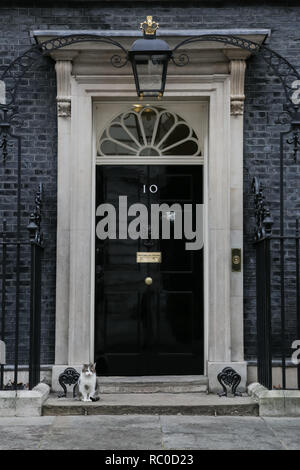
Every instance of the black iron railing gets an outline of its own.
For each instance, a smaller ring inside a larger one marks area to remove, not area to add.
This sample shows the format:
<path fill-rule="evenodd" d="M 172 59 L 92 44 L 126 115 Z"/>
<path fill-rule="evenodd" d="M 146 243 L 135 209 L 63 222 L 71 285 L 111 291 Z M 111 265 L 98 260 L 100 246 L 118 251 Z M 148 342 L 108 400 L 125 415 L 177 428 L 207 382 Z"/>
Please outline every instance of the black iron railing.
<path fill-rule="evenodd" d="M 66 46 L 86 41 L 92 41 L 111 45 L 120 50 L 124 57 L 113 55 L 111 59 L 112 64 L 117 67 L 125 65 L 128 60 L 127 50 L 113 38 L 105 36 L 92 36 L 88 34 L 75 34 L 71 34 L 50 39 L 40 44 L 36 44 L 16 58 L 4 69 L 0 78 L 6 85 L 6 102 L 0 104 L 0 150 L 2 154 L 3 166 L 13 155 L 17 179 L 15 183 L 16 191 L 15 206 L 16 222 L 9 231 L 4 221 L 0 245 L 2 260 L 1 259 L 2 292 L 0 300 L 2 306 L 0 328 L 1 340 L 7 343 L 7 361 L 14 366 L 13 387 L 17 387 L 20 356 L 23 362 L 26 354 L 20 354 L 23 338 L 23 320 L 30 311 L 30 354 L 27 360 L 30 373 L 30 387 L 38 380 L 39 372 L 40 327 L 41 263 L 42 243 L 40 229 L 40 205 L 41 187 L 36 202 L 37 206 L 29 224 L 30 244 L 21 235 L 21 219 L 22 215 L 21 200 L 21 159 L 21 137 L 14 134 L 17 119 L 22 118 L 22 108 L 18 107 L 19 101 L 18 92 L 22 81 L 28 72 L 42 60 L 43 56 Z M 279 244 L 279 288 L 281 355 L 282 373 L 285 378 L 286 354 L 285 348 L 287 312 L 285 258 L 287 240 L 283 232 L 284 221 L 283 162 L 285 138 L 292 130 L 293 136 L 287 143 L 292 146 L 295 158 L 300 150 L 300 103 L 294 99 L 295 85 L 300 79 L 300 74 L 286 59 L 265 45 L 230 35 L 216 34 L 186 38 L 174 47 L 172 60 L 176 65 L 181 66 L 188 64 L 188 57 L 183 48 L 189 44 L 205 41 L 212 41 L 239 48 L 261 56 L 264 61 L 268 71 L 278 82 L 285 111 L 282 125 L 289 121 L 291 127 L 288 131 L 280 134 L 280 239 L 275 240 L 268 231 L 271 227 L 270 217 L 261 197 L 259 186 L 255 183 L 258 207 L 257 212 L 259 236 L 256 241 L 257 257 L 257 296 L 259 349 L 258 354 L 259 372 L 262 381 L 270 387 L 272 382 L 270 377 L 272 371 L 273 343 L 271 328 L 276 332 L 277 324 L 273 325 L 274 313 L 278 307 L 271 303 L 274 293 L 272 276 L 273 254 L 277 252 L 271 245 L 275 243 Z M 297 287 L 292 291 L 296 296 L 297 329 L 293 330 L 299 335 L 299 236 L 295 235 L 293 239 L 295 250 Z M 0 369 L 0 387 L 3 387 L 4 365 Z M 23 259 L 29 260 L 27 264 L 20 264 Z M 3 174 L 3 188 L 5 188 L 5 178 Z"/>
<path fill-rule="evenodd" d="M 270 389 L 272 388 L 272 346 L 271 331 L 272 327 L 270 297 L 271 299 L 270 258 L 270 238 L 264 238 L 264 239 L 256 242 L 256 286 L 257 308 L 257 360 L 258 382 Z"/>
<path fill-rule="evenodd" d="M 42 185 L 39 185 L 35 200 L 35 210 L 30 216 L 30 221 L 27 228 L 29 232 L 29 239 L 16 238 L 16 232 L 9 232 L 7 222 L 3 219 L 2 230 L 2 237 L 0 241 L 0 256 L 1 302 L 0 329 L 0 339 L 2 343 L 2 353 L 5 347 L 5 361 L 3 356 L 0 365 L 0 389 L 32 388 L 40 381 L 40 342 L 41 320 L 41 267 L 43 244 L 41 226 Z M 19 382 L 19 370 L 25 368 L 28 372 L 28 382 Z"/>
<path fill-rule="evenodd" d="M 295 229 L 293 234 L 286 236 L 272 234 L 273 221 L 265 201 L 262 187 L 257 178 L 254 178 L 252 187 L 255 195 L 256 232 L 255 238 L 256 256 L 256 295 L 257 317 L 257 359 L 258 381 L 269 389 L 276 387 L 284 389 L 293 388 L 300 389 L 300 353 L 298 362 L 292 360 L 294 342 L 300 339 L 300 247 L 299 224 L 298 219 L 294 220 Z M 281 368 L 281 376 L 280 383 L 274 383 L 274 377 L 273 370 L 276 366 Z M 288 370 L 295 373 L 288 377 Z"/>

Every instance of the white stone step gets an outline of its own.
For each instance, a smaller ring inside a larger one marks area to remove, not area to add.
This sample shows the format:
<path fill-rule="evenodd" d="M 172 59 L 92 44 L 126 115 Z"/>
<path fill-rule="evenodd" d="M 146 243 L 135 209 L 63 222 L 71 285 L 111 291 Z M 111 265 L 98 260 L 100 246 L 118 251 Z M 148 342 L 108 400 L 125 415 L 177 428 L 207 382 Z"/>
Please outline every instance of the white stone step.
<path fill-rule="evenodd" d="M 226 415 L 237 416 L 258 416 L 258 404 L 250 396 L 236 397 L 220 397 L 212 394 L 194 393 L 142 393 L 120 394 L 114 393 L 112 394 L 103 394 L 98 402 L 83 402 L 71 397 L 63 398 L 58 399 L 56 395 L 50 396 L 44 404 L 42 410 L 43 416 L 68 415 L 115 415 L 130 414 L 134 415 L 141 414 L 151 415 L 155 414 L 166 415 L 174 415 L 178 414 L 187 415 L 201 415 L 222 416 Z"/>
<path fill-rule="evenodd" d="M 202 375 L 194 375 L 186 376 L 171 375 L 167 376 L 128 376 L 98 377 L 97 379 L 100 392 L 106 394 L 119 393 L 203 393 L 207 393 L 208 387 L 208 378 Z"/>

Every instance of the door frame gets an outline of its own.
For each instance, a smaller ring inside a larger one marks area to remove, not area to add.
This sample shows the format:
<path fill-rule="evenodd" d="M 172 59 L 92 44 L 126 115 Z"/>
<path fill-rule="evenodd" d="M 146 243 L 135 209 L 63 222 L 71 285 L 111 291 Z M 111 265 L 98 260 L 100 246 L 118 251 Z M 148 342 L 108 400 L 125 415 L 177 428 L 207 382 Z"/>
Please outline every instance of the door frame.
<path fill-rule="evenodd" d="M 97 157 L 96 140 L 97 133 L 96 110 L 97 105 L 113 104 L 122 105 L 131 105 L 133 100 L 115 100 L 113 101 L 97 99 L 93 100 L 93 159 L 94 163 L 93 194 L 93 207 L 95 207 L 96 183 L 96 166 L 99 165 L 167 165 L 198 165 L 203 166 L 202 182 L 203 186 L 204 219 L 203 248 L 203 292 L 204 298 L 203 321 L 203 340 L 204 344 L 203 353 L 203 370 L 205 375 L 207 371 L 208 323 L 208 299 L 209 294 L 208 287 L 208 216 L 207 206 L 208 198 L 208 184 L 207 180 L 208 174 L 208 160 L 209 150 L 208 146 L 209 110 L 209 102 L 206 97 L 199 97 L 193 100 L 184 100 L 185 104 L 189 104 L 198 105 L 200 113 L 203 118 L 200 131 L 203 139 L 203 153 L 202 158 L 192 157 L 178 157 L 174 162 L 174 157 L 144 157 L 136 156 L 128 158 L 123 156 L 118 159 L 106 157 Z M 90 317 L 91 331 L 90 357 L 94 358 L 95 316 L 95 283 L 93 283 L 91 295 L 91 319 Z M 91 279 L 95 279 L 95 253 L 96 233 L 95 216 L 92 223 L 91 274 Z M 148 100 L 147 104 L 160 106 L 167 109 L 170 104 L 174 106 L 184 103 L 177 100 L 171 99 L 161 102 Z M 180 109 L 175 111 L 180 115 Z M 112 120 L 116 113 L 111 115 Z M 103 127 L 101 132 L 105 129 Z"/>
<path fill-rule="evenodd" d="M 136 92 L 130 76 L 98 76 L 68 75 L 72 100 L 72 111 L 69 117 L 58 117 L 58 190 L 56 328 L 55 363 L 53 370 L 53 385 L 57 380 L 57 376 L 66 364 L 80 367 L 83 363 L 93 360 L 93 337 L 94 309 L 94 256 L 92 260 L 94 231 L 94 208 L 95 154 L 93 150 L 93 100 L 109 100 L 113 101 L 136 100 Z M 209 377 L 209 387 L 213 382 L 219 388 L 215 375 L 224 367 L 231 365 L 242 375 L 241 386 L 245 384 L 246 370 L 243 348 L 243 273 L 231 273 L 231 246 L 242 246 L 243 240 L 242 172 L 243 164 L 243 116 L 231 114 L 231 74 L 219 74 L 207 75 L 170 75 L 166 92 L 161 104 L 168 100 L 189 100 L 206 99 L 209 103 L 209 158 L 206 165 L 207 193 L 206 216 L 207 222 L 207 248 L 204 262 L 206 267 L 205 360 L 204 368 Z"/>

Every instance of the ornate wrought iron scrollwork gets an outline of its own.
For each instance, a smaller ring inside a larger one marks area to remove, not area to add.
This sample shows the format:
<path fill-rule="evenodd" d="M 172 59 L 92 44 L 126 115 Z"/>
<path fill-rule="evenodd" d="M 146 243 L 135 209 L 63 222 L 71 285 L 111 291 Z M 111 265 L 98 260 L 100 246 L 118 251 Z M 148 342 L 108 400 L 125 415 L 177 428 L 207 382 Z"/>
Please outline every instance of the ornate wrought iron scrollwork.
<path fill-rule="evenodd" d="M 10 107 L 15 103 L 18 87 L 21 80 L 27 71 L 29 71 L 31 67 L 45 56 L 49 55 L 53 51 L 76 43 L 85 42 L 94 42 L 105 43 L 118 48 L 124 53 L 124 60 L 121 58 L 112 61 L 112 66 L 119 67 L 126 65 L 128 60 L 127 56 L 128 54 L 124 46 L 112 38 L 104 36 L 97 36 L 89 34 L 71 34 L 66 36 L 56 37 L 45 41 L 40 44 L 34 45 L 13 61 L 9 65 L 4 71 L 0 79 L 4 81 L 7 85 L 6 90 L 6 106 L 0 104 L 0 109 L 4 107 Z"/>
<path fill-rule="evenodd" d="M 244 38 L 238 37 L 233 35 L 215 34 L 206 34 L 204 35 L 191 37 L 184 40 L 175 46 L 173 53 L 177 51 L 178 49 L 191 43 L 208 41 L 215 42 L 220 42 L 224 44 L 230 45 L 247 50 L 253 53 L 256 53 L 260 51 L 262 46 L 259 44 Z"/>
<path fill-rule="evenodd" d="M 31 67 L 45 56 L 49 55 L 53 51 L 76 43 L 85 42 L 95 42 L 104 43 L 120 49 L 124 53 L 124 57 L 114 53 L 111 59 L 111 64 L 115 67 L 120 68 L 125 66 L 128 62 L 128 52 L 123 45 L 110 37 L 87 34 L 69 34 L 69 35 L 53 38 L 33 46 L 9 64 L 1 76 L 0 79 L 6 83 L 6 104 L 0 104 L 0 149 L 2 152 L 4 162 L 8 157 L 8 135 L 14 136 L 10 133 L 10 128 L 17 113 L 17 109 L 15 104 L 18 87 L 21 80 Z M 293 84 L 296 80 L 300 80 L 300 76 L 296 69 L 284 58 L 264 45 L 258 44 L 247 39 L 229 35 L 215 34 L 213 35 L 203 35 L 188 38 L 176 45 L 172 52 L 171 58 L 174 64 L 180 67 L 187 65 L 189 62 L 189 56 L 184 52 L 178 54 L 179 49 L 189 44 L 206 41 L 219 42 L 249 51 L 253 54 L 260 54 L 272 72 L 278 79 L 282 86 L 286 97 L 286 108 L 285 113 L 289 115 L 294 119 L 298 112 L 298 105 L 293 103 L 291 93 L 295 91 Z M 298 150 L 298 140 L 294 148 L 295 155 Z"/>
<path fill-rule="evenodd" d="M 297 158 L 297 154 L 300 148 L 300 112 L 299 114 L 298 112 L 294 114 L 290 123 L 290 129 L 287 133 L 291 132 L 292 133 L 292 137 L 291 138 L 286 140 L 286 144 L 293 146 L 293 149 L 292 149 L 294 161 L 296 164 Z"/>
<path fill-rule="evenodd" d="M 204 35 L 187 38 L 175 46 L 172 59 L 175 65 L 186 65 L 173 59 L 173 58 L 179 49 L 192 43 L 208 41 L 215 42 L 220 42 L 224 44 L 234 46 L 248 51 L 255 55 L 259 54 L 266 63 L 274 76 L 277 77 L 283 88 L 286 98 L 286 112 L 292 116 L 296 115 L 298 110 L 298 105 L 293 102 L 292 95 L 295 90 L 292 85 L 295 81 L 300 79 L 300 75 L 292 64 L 279 54 L 263 44 L 259 44 L 247 39 L 229 35 L 215 34 L 211 35 Z"/>
<path fill-rule="evenodd" d="M 270 238 L 272 234 L 272 230 L 273 220 L 270 214 L 270 210 L 265 201 L 265 197 L 263 193 L 263 187 L 258 178 L 254 176 L 252 183 L 252 190 L 254 194 L 255 214 L 256 221 L 255 236 L 255 242 L 264 238 Z"/>
<path fill-rule="evenodd" d="M 291 139 L 288 139 L 286 140 L 287 144 L 292 145 L 293 145 L 293 154 L 294 160 L 296 163 L 297 155 L 297 154 L 299 150 L 300 139 L 299 138 L 299 129 L 295 129 L 294 131 L 293 129 L 293 135 Z"/>
<path fill-rule="evenodd" d="M 78 382 L 80 375 L 74 368 L 70 367 L 68 367 L 60 374 L 58 379 L 59 383 L 63 389 L 63 392 L 59 393 L 58 398 L 66 397 L 67 395 L 67 390 L 66 385 L 70 385 L 68 386 L 74 385 L 73 390 L 73 398 L 75 398 L 76 394 L 76 390 Z"/>
<path fill-rule="evenodd" d="M 30 214 L 29 219 L 29 223 L 27 227 L 29 234 L 31 242 L 42 246 L 43 242 L 43 234 L 41 230 L 41 215 L 42 199 L 43 189 L 42 184 L 39 184 L 38 188 L 35 195 L 35 207 L 34 211 Z"/>
<path fill-rule="evenodd" d="M 226 386 L 230 386 L 231 388 L 231 393 L 235 396 L 241 396 L 241 392 L 237 391 L 237 387 L 238 387 L 241 381 L 241 377 L 233 368 L 229 367 L 225 367 L 217 376 L 217 378 L 223 389 L 223 392 L 217 394 L 221 397 L 222 396 L 227 396 L 227 390 Z"/>
<path fill-rule="evenodd" d="M 0 147 L 2 151 L 2 154 L 3 162 L 5 162 L 8 156 L 8 137 L 6 133 L 5 133 L 1 136 L 1 140 Z"/>
<path fill-rule="evenodd" d="M 69 34 L 69 35 L 53 38 L 33 46 L 16 59 L 6 68 L 1 77 L 7 84 L 7 106 L 14 104 L 17 90 L 20 81 L 24 75 L 31 67 L 35 63 L 44 56 L 49 54 L 53 51 L 76 43 L 85 42 L 102 42 L 121 49 L 124 54 L 124 61 L 119 55 L 114 55 L 111 60 L 112 65 L 116 67 L 123 67 L 128 62 L 128 52 L 123 45 L 111 38 L 106 36 L 99 36 L 88 34 Z M 187 65 L 189 61 L 188 55 L 184 53 L 176 55 L 179 49 L 189 44 L 206 41 L 217 42 L 233 46 L 249 51 L 253 54 L 260 54 L 268 65 L 272 72 L 279 80 L 283 87 L 287 99 L 288 111 L 291 114 L 295 113 L 295 106 L 290 95 L 291 91 L 295 91 L 292 87 L 294 80 L 300 80 L 300 76 L 296 69 L 284 58 L 280 55 L 266 46 L 254 42 L 247 39 L 231 35 L 217 34 L 210 34 L 198 36 L 190 37 L 177 44 L 173 50 L 171 58 L 175 65 L 182 66 Z"/>
<path fill-rule="evenodd" d="M 7 160 L 8 156 L 8 147 L 12 145 L 10 144 L 9 143 L 9 138 L 11 126 L 11 122 L 10 122 L 13 116 L 11 113 L 9 115 L 9 108 L 5 107 L 2 110 L 2 117 L 0 120 L 0 148 L 2 151 L 2 158 L 4 163 Z"/>

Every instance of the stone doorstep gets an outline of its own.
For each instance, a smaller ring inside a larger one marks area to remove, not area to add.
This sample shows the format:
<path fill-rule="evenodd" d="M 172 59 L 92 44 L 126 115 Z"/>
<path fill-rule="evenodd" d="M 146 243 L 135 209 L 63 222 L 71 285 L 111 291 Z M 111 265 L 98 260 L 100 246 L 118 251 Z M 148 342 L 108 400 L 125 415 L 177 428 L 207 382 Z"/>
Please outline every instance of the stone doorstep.
<path fill-rule="evenodd" d="M 98 402 L 83 402 L 76 399 L 68 398 L 58 398 L 51 394 L 44 404 L 42 412 L 44 416 L 63 415 L 112 415 L 135 414 L 147 414 L 152 415 L 156 414 L 173 415 L 203 415 L 222 416 L 226 415 L 237 416 L 258 416 L 258 404 L 251 398 L 247 396 L 243 397 L 223 397 L 221 398 L 216 395 L 206 395 L 199 393 L 156 393 L 120 394 L 115 393 L 111 394 L 103 394 Z"/>
<path fill-rule="evenodd" d="M 161 392 L 172 393 L 207 393 L 208 387 L 208 378 L 204 376 L 123 376 L 116 376 L 112 377 L 98 377 L 97 380 L 100 393 L 108 394 L 115 393 L 157 393 Z"/>
<path fill-rule="evenodd" d="M 190 392 L 195 393 L 207 393 L 208 389 L 208 377 L 201 375 L 165 375 L 161 376 L 103 376 L 97 377 L 100 393 L 157 393 L 161 392 L 174 393 L 186 393 Z M 64 371 L 67 366 L 54 366 L 52 372 L 52 392 L 62 392 L 62 388 L 58 381 L 60 373 Z M 80 373 L 82 366 L 73 366 Z M 74 387 L 72 386 L 66 389 L 70 390 Z M 221 390 L 220 384 L 218 389 Z"/>
<path fill-rule="evenodd" d="M 42 408 L 43 404 L 48 397 L 50 392 L 50 387 L 44 383 L 40 383 L 35 387 L 31 390 L 26 390 L 10 391 L 8 390 L 0 391 L 0 417 L 23 416 L 42 416 Z"/>
<path fill-rule="evenodd" d="M 300 416 L 300 390 L 269 390 L 260 384 L 258 383 L 253 383 L 248 386 L 248 393 L 259 405 L 259 416 L 280 417 L 296 417 Z"/>

